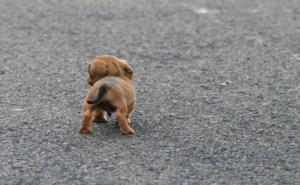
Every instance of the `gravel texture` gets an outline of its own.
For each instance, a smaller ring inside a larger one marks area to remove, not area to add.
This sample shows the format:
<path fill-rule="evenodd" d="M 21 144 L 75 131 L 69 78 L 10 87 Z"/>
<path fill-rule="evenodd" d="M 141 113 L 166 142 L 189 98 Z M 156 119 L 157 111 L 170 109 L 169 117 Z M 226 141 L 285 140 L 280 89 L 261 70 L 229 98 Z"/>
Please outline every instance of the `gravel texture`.
<path fill-rule="evenodd" d="M 0 0 L 0 184 L 38 184 L 100 184 L 128 184 L 132 185 L 155 184 L 256 185 L 300 185 L 300 43 L 300 2 L 296 0 L 285 1 L 281 0 L 189 0 L 185 1 L 175 0 L 121 0 L 50 0 Z M 120 134 L 112 118 L 107 124 L 94 124 L 92 135 L 79 135 L 77 131 L 80 124 L 82 100 L 89 87 L 85 82 L 88 61 L 101 52 L 111 54 L 127 60 L 135 69 L 135 81 L 138 99 L 132 125 L 137 133 L 131 136 L 124 136 Z"/>

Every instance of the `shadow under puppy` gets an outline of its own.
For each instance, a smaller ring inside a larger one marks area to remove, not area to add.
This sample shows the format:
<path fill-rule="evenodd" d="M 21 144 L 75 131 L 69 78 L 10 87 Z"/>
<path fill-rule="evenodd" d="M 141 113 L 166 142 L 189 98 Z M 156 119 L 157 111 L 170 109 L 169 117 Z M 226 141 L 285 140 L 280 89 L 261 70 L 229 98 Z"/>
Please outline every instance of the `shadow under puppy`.
<path fill-rule="evenodd" d="M 126 60 L 123 60 L 111 55 L 98 55 L 92 60 L 91 61 L 88 66 L 88 70 L 87 83 L 91 85 L 92 86 L 99 80 L 100 80 L 105 77 L 112 76 L 116 76 L 129 79 L 132 80 L 133 75 L 133 71 L 132 67 L 128 64 Z M 98 110 L 93 112 L 93 122 L 102 123 L 107 122 L 107 119 L 102 109 L 96 109 Z"/>
<path fill-rule="evenodd" d="M 80 133 L 91 133 L 90 123 L 92 118 L 95 113 L 99 118 L 99 112 L 101 112 L 103 117 L 103 110 L 107 112 L 109 116 L 114 112 L 116 113 L 116 117 L 118 124 L 119 122 L 120 130 L 123 134 L 132 134 L 135 132 L 130 126 L 130 114 L 134 108 L 136 99 L 134 86 L 132 80 L 133 71 L 131 67 L 130 67 L 125 60 L 125 64 L 120 66 L 116 65 L 115 66 L 117 70 L 117 74 L 113 75 L 107 75 L 103 78 L 91 84 L 93 85 L 86 95 L 83 106 L 83 117 L 80 129 L 79 130 Z M 94 77 L 90 75 L 90 68 L 89 71 L 89 77 Z"/>

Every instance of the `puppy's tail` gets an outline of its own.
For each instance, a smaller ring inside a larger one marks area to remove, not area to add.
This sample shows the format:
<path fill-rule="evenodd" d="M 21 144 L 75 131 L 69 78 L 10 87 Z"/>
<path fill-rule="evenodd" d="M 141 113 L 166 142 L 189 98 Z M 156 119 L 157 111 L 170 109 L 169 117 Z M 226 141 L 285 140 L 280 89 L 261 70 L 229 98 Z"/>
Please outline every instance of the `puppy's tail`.
<path fill-rule="evenodd" d="M 97 97 L 96 96 L 96 100 L 87 100 L 87 103 L 90 104 L 99 104 L 101 101 L 106 92 L 107 92 L 108 88 L 109 88 L 107 84 L 103 84 L 101 85 L 100 85 Z"/>

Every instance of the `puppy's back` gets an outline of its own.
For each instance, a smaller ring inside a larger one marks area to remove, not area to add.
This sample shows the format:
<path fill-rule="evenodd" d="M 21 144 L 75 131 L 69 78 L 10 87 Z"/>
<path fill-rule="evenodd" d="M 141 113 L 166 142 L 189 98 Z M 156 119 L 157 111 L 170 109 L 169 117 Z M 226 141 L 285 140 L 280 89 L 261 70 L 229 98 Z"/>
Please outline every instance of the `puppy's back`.
<path fill-rule="evenodd" d="M 87 95 L 87 101 L 92 103 L 95 102 L 99 102 L 101 97 L 102 101 L 105 101 L 114 102 L 118 100 L 123 98 L 125 99 L 127 104 L 131 104 L 135 102 L 136 98 L 134 87 L 131 81 L 126 81 L 121 78 L 115 77 L 107 77 L 100 80 L 93 85 Z"/>

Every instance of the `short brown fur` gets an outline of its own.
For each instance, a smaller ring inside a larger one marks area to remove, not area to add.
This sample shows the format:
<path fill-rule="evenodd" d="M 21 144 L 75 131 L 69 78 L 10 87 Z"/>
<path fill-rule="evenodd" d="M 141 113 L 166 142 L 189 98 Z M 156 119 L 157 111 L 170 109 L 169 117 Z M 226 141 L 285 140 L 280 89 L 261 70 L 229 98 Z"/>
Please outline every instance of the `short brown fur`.
<path fill-rule="evenodd" d="M 126 62 L 128 61 L 123 60 L 111 55 L 98 55 L 90 62 L 88 68 L 88 72 L 87 83 L 91 85 L 91 86 L 99 80 L 105 77 L 110 76 L 118 76 L 122 78 L 127 78 L 132 79 L 133 73 L 132 67 Z"/>
<path fill-rule="evenodd" d="M 91 85 L 92 86 L 98 81 L 108 76 L 117 76 L 123 79 L 128 79 L 132 80 L 133 76 L 133 70 L 131 66 L 126 61 L 111 55 L 98 55 L 92 60 L 91 61 L 88 66 L 88 70 L 87 83 Z M 107 121 L 104 115 L 104 111 L 100 108 L 93 112 L 93 122 L 102 123 Z"/>
<path fill-rule="evenodd" d="M 99 111 L 99 109 L 104 110 L 108 112 L 116 112 L 116 119 L 120 127 L 121 133 L 126 134 L 132 134 L 136 131 L 130 127 L 130 114 L 134 108 L 136 98 L 135 93 L 134 87 L 130 79 L 125 80 L 121 78 L 117 77 L 106 77 L 99 81 L 94 84 L 88 92 L 84 101 L 83 108 L 83 116 L 81 126 L 79 130 L 80 133 L 91 133 L 91 129 L 90 124 L 92 117 L 95 112 Z M 99 99 L 100 88 L 105 86 L 105 91 L 102 96 L 100 100 Z M 91 102 L 95 101 L 91 105 L 90 101 Z"/>
<path fill-rule="evenodd" d="M 103 112 L 105 111 L 109 113 L 115 112 L 117 121 L 120 127 L 120 131 L 124 134 L 132 134 L 136 131 L 130 127 L 130 114 L 134 109 L 136 97 L 134 88 L 132 80 L 133 76 L 133 71 L 130 65 L 126 61 L 110 55 L 101 55 L 96 57 L 90 62 L 89 66 L 87 82 L 92 86 L 86 95 L 83 105 L 83 116 L 81 126 L 79 130 L 80 133 L 91 133 L 91 129 L 90 124 L 92 117 L 94 122 L 106 122 Z M 101 100 L 95 102 L 100 95 L 100 89 L 102 88 L 106 90 L 102 92 Z"/>

